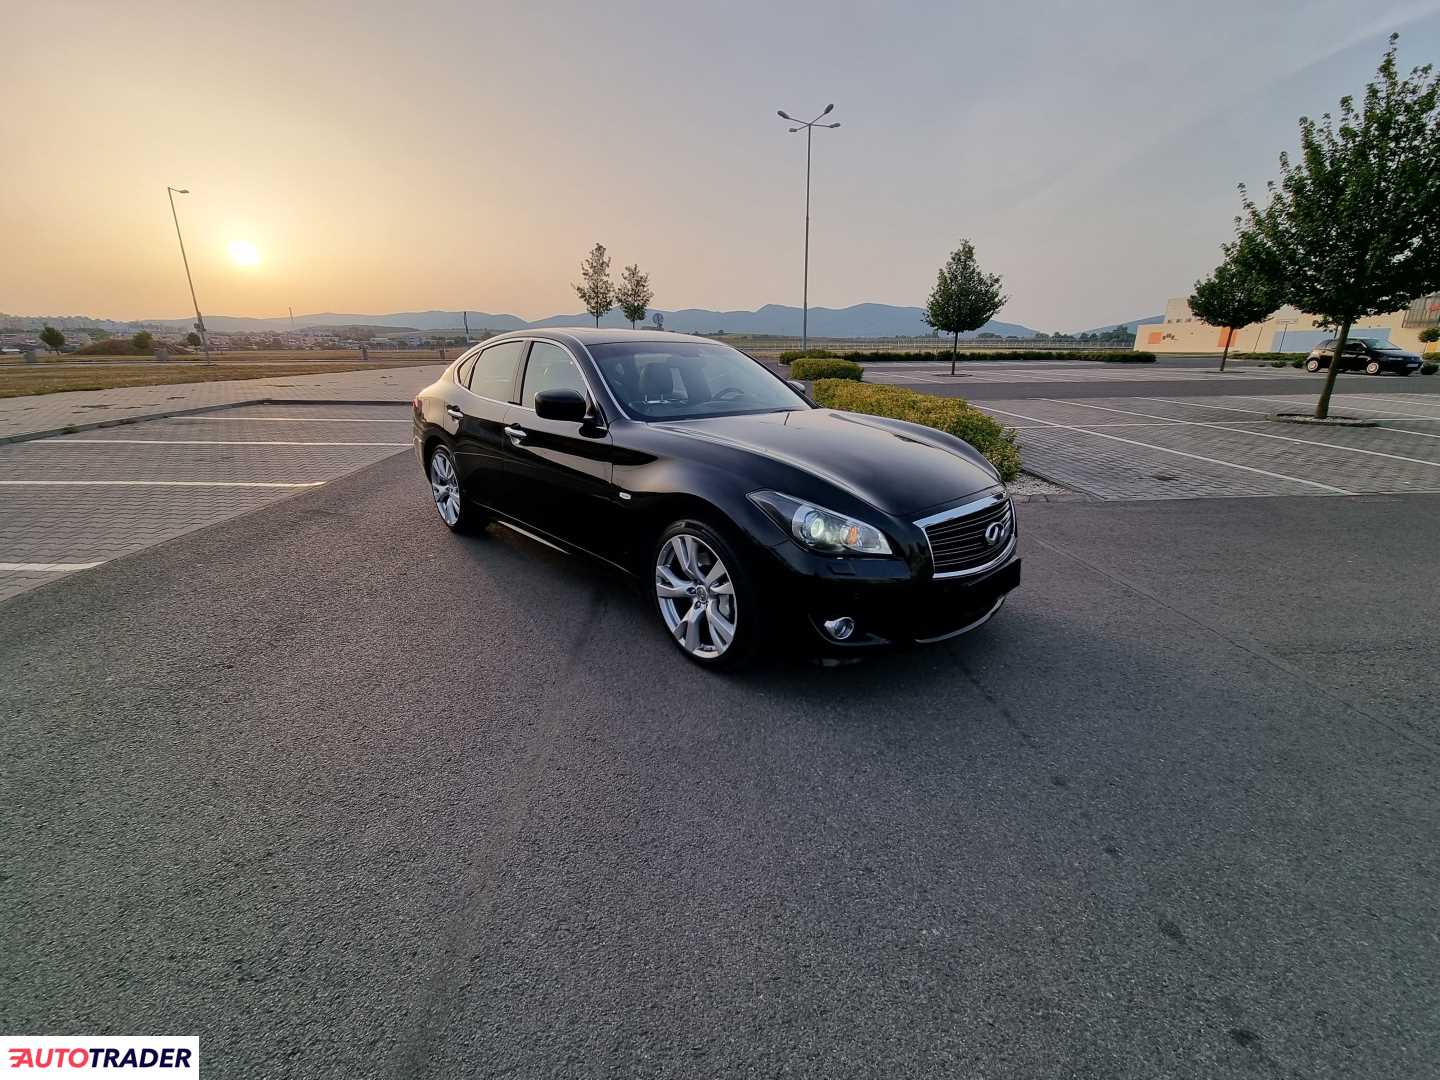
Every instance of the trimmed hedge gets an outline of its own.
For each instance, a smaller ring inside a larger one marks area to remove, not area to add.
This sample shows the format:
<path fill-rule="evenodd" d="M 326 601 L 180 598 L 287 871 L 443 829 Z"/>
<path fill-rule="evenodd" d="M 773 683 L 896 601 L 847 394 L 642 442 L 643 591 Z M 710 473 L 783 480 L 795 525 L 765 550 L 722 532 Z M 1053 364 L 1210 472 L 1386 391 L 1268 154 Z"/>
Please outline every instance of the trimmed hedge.
<path fill-rule="evenodd" d="M 961 350 L 956 355 L 959 362 L 1034 360 L 1081 360 L 1120 363 L 1152 363 L 1157 359 L 1154 353 L 1129 350 L 1051 350 L 1008 349 L 1004 350 Z M 948 362 L 951 354 L 940 351 L 895 352 L 873 351 L 851 351 L 841 354 L 844 359 L 861 363 L 896 362 Z"/>
<path fill-rule="evenodd" d="M 1440 371 L 1440 362 L 1427 359 L 1422 365 L 1420 370 L 1423 375 L 1433 375 Z"/>
<path fill-rule="evenodd" d="M 1270 351 L 1266 352 L 1232 352 L 1229 356 L 1233 359 L 1263 361 L 1280 361 L 1285 363 L 1294 364 L 1297 360 L 1302 363 L 1308 353 L 1279 352 Z"/>
<path fill-rule="evenodd" d="M 843 359 L 805 358 L 794 361 L 790 374 L 792 378 L 803 380 L 822 379 L 835 379 L 861 381 L 864 369 L 859 365 Z"/>
<path fill-rule="evenodd" d="M 928 426 L 951 434 L 971 444 L 995 466 L 1005 481 L 1013 481 L 1019 474 L 1022 465 L 1014 430 L 1007 428 L 963 399 L 925 394 L 895 386 L 872 385 L 837 379 L 822 379 L 814 384 L 812 395 L 815 401 L 824 407 L 891 418 Z"/>
<path fill-rule="evenodd" d="M 801 359 L 814 358 L 838 358 L 839 354 L 823 348 L 803 350 L 784 350 L 779 355 L 779 362 L 787 364 Z"/>

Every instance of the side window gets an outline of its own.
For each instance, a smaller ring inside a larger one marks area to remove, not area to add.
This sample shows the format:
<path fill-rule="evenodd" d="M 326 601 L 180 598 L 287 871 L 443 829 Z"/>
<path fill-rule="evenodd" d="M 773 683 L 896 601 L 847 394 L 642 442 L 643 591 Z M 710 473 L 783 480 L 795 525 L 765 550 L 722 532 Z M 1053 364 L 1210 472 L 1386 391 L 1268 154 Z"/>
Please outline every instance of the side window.
<path fill-rule="evenodd" d="M 468 385 L 478 352 L 471 355 L 462 361 L 456 368 L 454 377 L 456 382 L 463 386 Z"/>
<path fill-rule="evenodd" d="M 588 389 L 582 376 L 568 352 L 562 348 L 550 343 L 537 341 L 533 343 L 525 373 L 520 403 L 526 408 L 533 409 L 535 394 L 541 390 L 572 389 L 589 399 Z"/>
<path fill-rule="evenodd" d="M 500 402 L 509 402 L 516 367 L 526 343 L 522 340 L 502 342 L 483 350 L 477 355 L 470 378 L 469 387 L 472 393 Z"/>

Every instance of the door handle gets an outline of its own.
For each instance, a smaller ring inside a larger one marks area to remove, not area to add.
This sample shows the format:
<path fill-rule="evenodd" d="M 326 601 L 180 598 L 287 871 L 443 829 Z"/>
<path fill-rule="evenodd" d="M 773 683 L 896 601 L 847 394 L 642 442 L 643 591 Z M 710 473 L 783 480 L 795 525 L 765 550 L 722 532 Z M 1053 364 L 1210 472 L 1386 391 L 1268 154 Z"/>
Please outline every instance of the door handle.
<path fill-rule="evenodd" d="M 505 434 L 517 441 L 524 438 L 527 434 L 524 428 L 517 425 L 510 425 L 503 429 Z"/>
<path fill-rule="evenodd" d="M 446 412 L 453 418 L 457 420 L 463 419 L 464 414 L 462 409 L 452 404 L 453 405 L 447 405 Z"/>

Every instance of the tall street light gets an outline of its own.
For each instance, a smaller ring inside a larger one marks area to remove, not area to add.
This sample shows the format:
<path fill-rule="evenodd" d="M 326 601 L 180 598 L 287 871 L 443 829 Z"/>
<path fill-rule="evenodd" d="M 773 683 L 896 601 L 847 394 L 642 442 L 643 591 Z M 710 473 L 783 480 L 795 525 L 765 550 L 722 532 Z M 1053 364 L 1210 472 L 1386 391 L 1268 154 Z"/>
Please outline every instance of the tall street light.
<path fill-rule="evenodd" d="M 807 136 L 805 222 L 804 259 L 804 272 L 802 290 L 802 351 L 806 348 L 808 341 L 808 249 L 810 218 L 810 194 L 811 148 L 813 129 L 817 127 L 834 129 L 842 126 L 838 123 L 819 124 L 819 120 L 830 113 L 834 107 L 833 103 L 827 105 L 820 115 L 809 122 L 798 121 L 783 110 L 777 110 L 777 114 L 783 119 L 797 125 L 788 129 L 791 134 L 804 130 Z"/>
<path fill-rule="evenodd" d="M 201 338 L 206 364 L 212 362 L 208 344 L 208 336 L 198 304 L 182 236 L 174 201 L 174 194 L 189 194 L 188 189 L 177 189 L 167 186 L 167 190 L 180 248 L 194 307 L 196 319 L 196 328 Z"/>

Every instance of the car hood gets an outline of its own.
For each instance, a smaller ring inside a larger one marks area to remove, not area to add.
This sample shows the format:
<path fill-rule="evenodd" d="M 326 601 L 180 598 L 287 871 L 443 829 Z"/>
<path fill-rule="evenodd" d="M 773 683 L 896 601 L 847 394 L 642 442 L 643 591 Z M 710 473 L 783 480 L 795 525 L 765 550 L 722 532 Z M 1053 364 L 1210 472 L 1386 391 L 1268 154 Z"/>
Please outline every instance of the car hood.
<path fill-rule="evenodd" d="M 823 409 L 815 409 L 665 422 L 655 425 L 675 434 L 724 444 L 790 465 L 839 486 L 885 512 L 902 517 L 994 486 L 999 482 L 987 468 L 946 443 L 950 436 L 866 415 Z"/>

